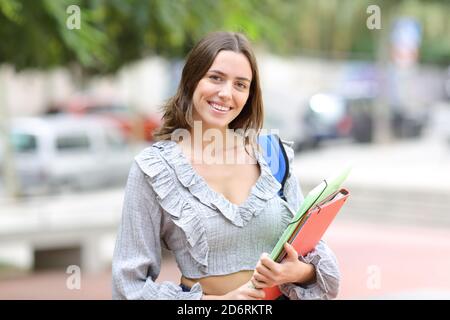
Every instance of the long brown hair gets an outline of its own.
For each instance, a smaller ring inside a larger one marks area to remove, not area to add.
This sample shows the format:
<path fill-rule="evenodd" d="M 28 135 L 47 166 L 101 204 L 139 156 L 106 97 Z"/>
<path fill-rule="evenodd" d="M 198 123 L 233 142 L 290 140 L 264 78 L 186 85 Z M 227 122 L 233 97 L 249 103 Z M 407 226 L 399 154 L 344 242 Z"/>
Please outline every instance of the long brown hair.
<path fill-rule="evenodd" d="M 251 66 L 252 74 L 249 96 L 241 112 L 229 125 L 229 129 L 239 129 L 244 130 L 244 134 L 250 129 L 254 132 L 259 133 L 263 123 L 263 106 L 258 69 L 255 56 L 248 40 L 243 34 L 230 32 L 214 32 L 207 35 L 196 44 L 190 52 L 188 56 L 182 72 L 180 83 L 176 93 L 163 107 L 163 124 L 154 134 L 155 140 L 170 140 L 172 132 L 178 129 L 189 129 L 193 127 L 192 110 L 192 98 L 197 85 L 209 69 L 220 51 L 226 50 L 244 54 L 247 58 Z M 254 142 L 246 140 L 246 142 Z"/>

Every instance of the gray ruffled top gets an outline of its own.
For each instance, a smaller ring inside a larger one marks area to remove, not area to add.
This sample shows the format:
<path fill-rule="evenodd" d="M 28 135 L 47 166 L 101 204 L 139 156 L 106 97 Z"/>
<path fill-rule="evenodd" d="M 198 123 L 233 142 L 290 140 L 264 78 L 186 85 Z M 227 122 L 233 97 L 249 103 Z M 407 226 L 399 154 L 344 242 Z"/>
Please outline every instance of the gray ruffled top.
<path fill-rule="evenodd" d="M 180 270 L 185 277 L 194 278 L 228 274 L 243 270 L 253 270 L 262 253 L 270 252 L 303 200 L 299 185 L 292 169 L 293 152 L 291 143 L 284 142 L 291 168 L 284 190 L 286 201 L 277 196 L 281 186 L 272 174 L 261 153 L 255 152 L 261 173 L 245 202 L 240 205 L 233 204 L 221 194 L 214 191 L 194 169 L 175 141 L 159 141 L 137 155 L 131 168 L 126 188 L 122 216 L 113 257 L 113 299 L 201 299 L 202 291 L 200 284 L 193 285 L 190 292 L 185 292 L 176 284 L 171 282 L 155 283 L 160 272 L 162 245 L 173 252 Z M 318 299 L 335 297 L 338 291 L 339 273 L 335 256 L 322 240 L 313 251 L 305 257 L 298 258 L 316 265 L 316 283 L 308 286 L 286 284 L 281 287 L 283 293 L 293 299 Z"/>

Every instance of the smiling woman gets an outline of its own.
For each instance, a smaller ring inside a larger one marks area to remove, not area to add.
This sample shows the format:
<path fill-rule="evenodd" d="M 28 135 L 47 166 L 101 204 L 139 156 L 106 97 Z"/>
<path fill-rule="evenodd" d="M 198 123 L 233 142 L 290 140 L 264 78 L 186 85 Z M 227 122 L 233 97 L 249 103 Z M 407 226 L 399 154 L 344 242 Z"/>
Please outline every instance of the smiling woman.
<path fill-rule="evenodd" d="M 193 103 L 194 107 L 193 114 L 193 120 L 202 121 L 205 129 L 210 128 L 218 128 L 224 130 L 228 128 L 228 124 L 232 122 L 241 112 L 249 96 L 249 91 L 252 75 L 252 69 L 248 60 L 243 54 L 230 51 L 220 51 L 209 70 L 199 82 L 193 96 Z"/>
<path fill-rule="evenodd" d="M 189 54 L 184 67 L 178 89 L 175 95 L 164 107 L 163 126 L 154 134 L 157 139 L 162 140 L 171 139 L 173 131 L 177 129 L 186 129 L 190 131 L 194 125 L 194 120 L 198 120 L 199 109 L 203 109 L 201 105 L 196 105 L 196 99 L 206 98 L 206 102 L 216 103 L 215 107 L 219 110 L 225 107 L 234 108 L 232 115 L 227 115 L 227 119 L 233 118 L 226 126 L 230 129 L 241 129 L 245 131 L 251 130 L 260 131 L 263 121 L 263 103 L 261 93 L 259 75 L 256 59 L 248 41 L 242 34 L 233 34 L 225 32 L 217 32 L 208 35 L 199 41 Z M 208 123 L 202 123 L 205 130 Z M 232 103 L 239 103 L 244 105 L 232 105 Z"/>
<path fill-rule="evenodd" d="M 217 32 L 208 35 L 197 43 L 187 58 L 177 93 L 164 107 L 163 125 L 155 135 L 158 141 L 137 155 L 130 172 L 125 192 L 122 220 L 116 243 L 113 261 L 113 299 L 264 299 L 264 288 L 278 285 L 287 299 L 324 299 L 336 297 L 339 283 L 339 272 L 334 254 L 322 240 L 306 257 L 299 256 L 291 246 L 286 246 L 287 256 L 280 264 L 270 260 L 264 252 L 270 252 L 300 206 L 303 198 L 292 164 L 294 156 L 291 144 L 284 142 L 290 169 L 283 190 L 285 199 L 278 195 L 281 185 L 273 175 L 256 142 L 263 123 L 263 106 L 256 59 L 245 36 L 239 33 Z M 182 274 L 179 284 L 168 282 L 159 284 L 155 282 L 160 272 L 162 245 L 173 252 Z M 207 149 L 214 160 L 225 157 L 237 161 L 206 161 L 202 156 Z"/>

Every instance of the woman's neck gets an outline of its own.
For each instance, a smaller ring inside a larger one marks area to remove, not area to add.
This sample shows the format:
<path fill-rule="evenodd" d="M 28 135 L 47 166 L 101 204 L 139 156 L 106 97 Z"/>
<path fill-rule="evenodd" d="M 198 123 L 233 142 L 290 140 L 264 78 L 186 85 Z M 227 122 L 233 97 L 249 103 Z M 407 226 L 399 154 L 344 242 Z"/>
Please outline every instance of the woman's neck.
<path fill-rule="evenodd" d="M 198 163 L 224 163 L 224 159 L 233 158 L 238 149 L 245 146 L 245 141 L 243 137 L 232 130 L 227 128 L 222 129 L 216 128 L 211 128 L 200 131 L 191 131 L 190 140 L 183 142 L 184 151 L 188 152 L 193 162 Z"/>

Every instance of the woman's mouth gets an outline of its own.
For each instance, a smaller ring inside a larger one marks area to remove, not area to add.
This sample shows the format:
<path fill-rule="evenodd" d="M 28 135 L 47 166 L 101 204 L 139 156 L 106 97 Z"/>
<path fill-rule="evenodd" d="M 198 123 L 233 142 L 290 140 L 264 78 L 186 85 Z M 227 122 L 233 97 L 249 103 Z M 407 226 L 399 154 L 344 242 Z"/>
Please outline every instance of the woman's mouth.
<path fill-rule="evenodd" d="M 231 108 L 227 106 L 222 105 L 209 101 L 208 102 L 208 103 L 212 110 L 222 114 L 224 114 L 231 110 Z"/>

